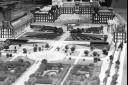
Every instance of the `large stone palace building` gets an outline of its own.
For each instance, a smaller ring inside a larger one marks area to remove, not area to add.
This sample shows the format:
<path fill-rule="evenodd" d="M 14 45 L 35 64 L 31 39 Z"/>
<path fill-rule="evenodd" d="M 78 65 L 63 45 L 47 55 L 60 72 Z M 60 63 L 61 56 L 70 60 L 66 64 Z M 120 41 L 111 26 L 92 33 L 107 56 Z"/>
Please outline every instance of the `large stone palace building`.
<path fill-rule="evenodd" d="M 41 7 L 37 10 L 33 11 L 35 12 L 26 13 L 18 12 L 20 13 L 11 14 L 11 12 L 9 8 L 4 8 L 7 10 L 5 14 L 2 15 L 7 16 L 5 15 L 9 16 L 4 20 L 2 21 L 2 25 L 0 29 L 0 36 L 1 38 L 14 39 L 19 35 L 23 33 L 25 28 L 28 27 L 41 27 L 42 25 L 42 23 L 46 23 L 55 24 L 59 17 L 63 14 L 75 14 L 89 16 L 89 18 L 87 20 L 89 19 L 91 24 L 107 24 L 108 20 L 114 20 L 112 19 L 116 16 L 114 10 L 110 8 L 105 8 L 101 7 L 99 1 L 95 0 L 52 0 L 52 5 L 47 6 L 43 7 Z M 98 13 L 96 9 L 95 11 L 95 6 L 98 7 Z M 12 20 L 16 19 L 17 18 L 16 22 Z"/>

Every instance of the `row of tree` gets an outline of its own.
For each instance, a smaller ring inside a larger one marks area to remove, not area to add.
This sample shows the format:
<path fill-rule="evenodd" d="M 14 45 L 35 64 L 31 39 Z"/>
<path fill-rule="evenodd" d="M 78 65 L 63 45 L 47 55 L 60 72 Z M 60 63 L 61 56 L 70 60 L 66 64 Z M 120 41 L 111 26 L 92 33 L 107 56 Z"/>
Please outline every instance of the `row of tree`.
<path fill-rule="evenodd" d="M 123 43 L 122 41 L 118 47 L 119 50 L 120 48 L 120 52 L 117 60 L 115 63 L 115 69 L 116 71 L 112 78 L 111 85 L 116 85 L 117 84 L 117 80 L 119 76 L 118 71 L 119 73 L 120 66 L 120 62 L 121 52 L 123 48 Z"/>
<path fill-rule="evenodd" d="M 42 48 L 43 50 L 44 46 L 40 47 L 36 44 L 33 48 L 33 52 L 35 52 L 40 51 L 38 52 L 42 51 Z M 23 53 L 26 53 L 24 54 L 28 53 L 28 50 L 26 48 L 23 48 Z M 50 48 L 50 46 L 47 42 L 47 44 L 45 44 L 45 48 L 48 49 Z"/>

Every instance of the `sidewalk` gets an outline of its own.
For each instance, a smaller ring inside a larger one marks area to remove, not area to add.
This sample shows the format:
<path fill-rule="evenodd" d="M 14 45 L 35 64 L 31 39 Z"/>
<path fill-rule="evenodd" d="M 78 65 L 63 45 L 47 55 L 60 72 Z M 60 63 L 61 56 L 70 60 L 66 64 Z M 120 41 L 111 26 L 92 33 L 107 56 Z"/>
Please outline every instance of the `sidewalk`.
<path fill-rule="evenodd" d="M 120 73 L 118 80 L 117 79 L 118 83 L 117 85 L 127 85 L 127 69 L 125 68 L 124 67 L 125 64 L 127 67 L 127 59 L 126 61 L 127 57 L 127 44 L 124 44 L 124 47 L 122 51 L 120 60 L 121 64 L 120 63 L 119 75 Z M 124 74 L 124 72 L 125 72 L 125 73 Z"/>

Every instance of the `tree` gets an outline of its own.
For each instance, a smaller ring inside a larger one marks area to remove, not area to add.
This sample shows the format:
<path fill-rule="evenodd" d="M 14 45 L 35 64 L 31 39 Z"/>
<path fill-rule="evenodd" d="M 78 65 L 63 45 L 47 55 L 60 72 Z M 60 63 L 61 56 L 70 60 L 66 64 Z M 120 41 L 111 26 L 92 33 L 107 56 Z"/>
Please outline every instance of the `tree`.
<path fill-rule="evenodd" d="M 95 50 L 93 53 L 93 57 L 94 55 L 96 57 L 98 54 Z"/>
<path fill-rule="evenodd" d="M 43 59 L 42 62 L 43 64 L 47 64 L 47 60 L 45 59 Z"/>
<path fill-rule="evenodd" d="M 58 52 L 60 49 L 60 47 L 55 48 L 57 49 Z"/>
<path fill-rule="evenodd" d="M 67 44 L 65 47 L 66 51 L 70 48 L 69 47 Z"/>
<path fill-rule="evenodd" d="M 123 48 L 123 42 L 121 42 L 119 46 L 117 47 L 122 50 Z"/>
<path fill-rule="evenodd" d="M 119 74 L 114 74 L 112 77 L 112 82 L 116 82 L 118 78 Z"/>
<path fill-rule="evenodd" d="M 104 26 L 102 25 L 99 29 L 101 34 L 102 32 L 103 34 L 103 30 Z"/>
<path fill-rule="evenodd" d="M 8 59 L 10 57 L 9 53 L 7 53 L 6 56 Z"/>
<path fill-rule="evenodd" d="M 94 49 L 94 47 L 91 46 L 90 49 L 92 52 Z"/>
<path fill-rule="evenodd" d="M 82 33 L 82 30 L 79 28 L 77 28 L 77 33 L 80 34 Z"/>
<path fill-rule="evenodd" d="M 108 77 L 110 73 L 110 69 L 107 69 L 105 73 Z"/>
<path fill-rule="evenodd" d="M 12 54 L 9 54 L 10 57 L 12 57 Z"/>
<path fill-rule="evenodd" d="M 70 60 L 72 60 L 71 56 L 69 59 Z"/>
<path fill-rule="evenodd" d="M 38 51 L 41 51 L 41 47 L 37 48 L 40 50 Z"/>
<path fill-rule="evenodd" d="M 15 45 L 14 49 L 14 53 L 17 53 L 17 47 Z"/>
<path fill-rule="evenodd" d="M 88 56 L 89 52 L 87 49 L 86 51 L 84 51 L 85 56 Z"/>
<path fill-rule="evenodd" d="M 118 59 L 116 62 L 117 65 L 120 65 L 120 61 Z"/>
<path fill-rule="evenodd" d="M 94 58 L 94 63 L 97 63 L 98 59 L 99 58 Z"/>
<path fill-rule="evenodd" d="M 33 49 L 34 52 L 37 52 L 37 48 L 36 45 Z"/>
<path fill-rule="evenodd" d="M 83 33 L 85 31 L 83 27 L 81 30 Z"/>
<path fill-rule="evenodd" d="M 35 43 L 35 47 L 38 47 L 37 43 L 36 45 Z"/>
<path fill-rule="evenodd" d="M 27 54 L 25 53 L 27 53 L 27 49 L 25 48 L 23 48 L 23 53 Z"/>
<path fill-rule="evenodd" d="M 105 48 L 102 50 L 104 55 L 108 55 L 108 52 L 106 48 Z"/>
<path fill-rule="evenodd" d="M 85 59 L 82 60 L 85 61 Z"/>
<path fill-rule="evenodd" d="M 111 61 L 112 59 L 113 61 L 113 55 L 112 55 L 109 57 Z"/>
<path fill-rule="evenodd" d="M 15 50 L 18 48 L 15 46 L 14 49 Z"/>
<path fill-rule="evenodd" d="M 100 57 L 99 59 L 98 57 L 98 61 L 101 61 Z"/>
<path fill-rule="evenodd" d="M 62 34 L 63 33 L 63 29 L 61 28 L 58 29 L 59 34 Z"/>
<path fill-rule="evenodd" d="M 76 48 L 75 47 L 74 45 L 73 47 L 71 47 L 72 54 L 74 52 Z"/>
<path fill-rule="evenodd" d="M 45 45 L 45 48 L 49 49 L 48 48 L 50 47 L 48 43 Z"/>
<path fill-rule="evenodd" d="M 23 46 L 21 45 L 23 44 L 19 44 L 19 47 Z"/>

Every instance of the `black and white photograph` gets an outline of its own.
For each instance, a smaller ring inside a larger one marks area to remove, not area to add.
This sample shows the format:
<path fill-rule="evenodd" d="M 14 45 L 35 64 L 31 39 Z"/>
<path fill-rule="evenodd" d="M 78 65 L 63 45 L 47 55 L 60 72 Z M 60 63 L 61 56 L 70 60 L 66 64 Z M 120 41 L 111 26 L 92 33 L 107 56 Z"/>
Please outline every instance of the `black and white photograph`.
<path fill-rule="evenodd" d="M 0 0 L 0 85 L 127 85 L 127 0 Z"/>

